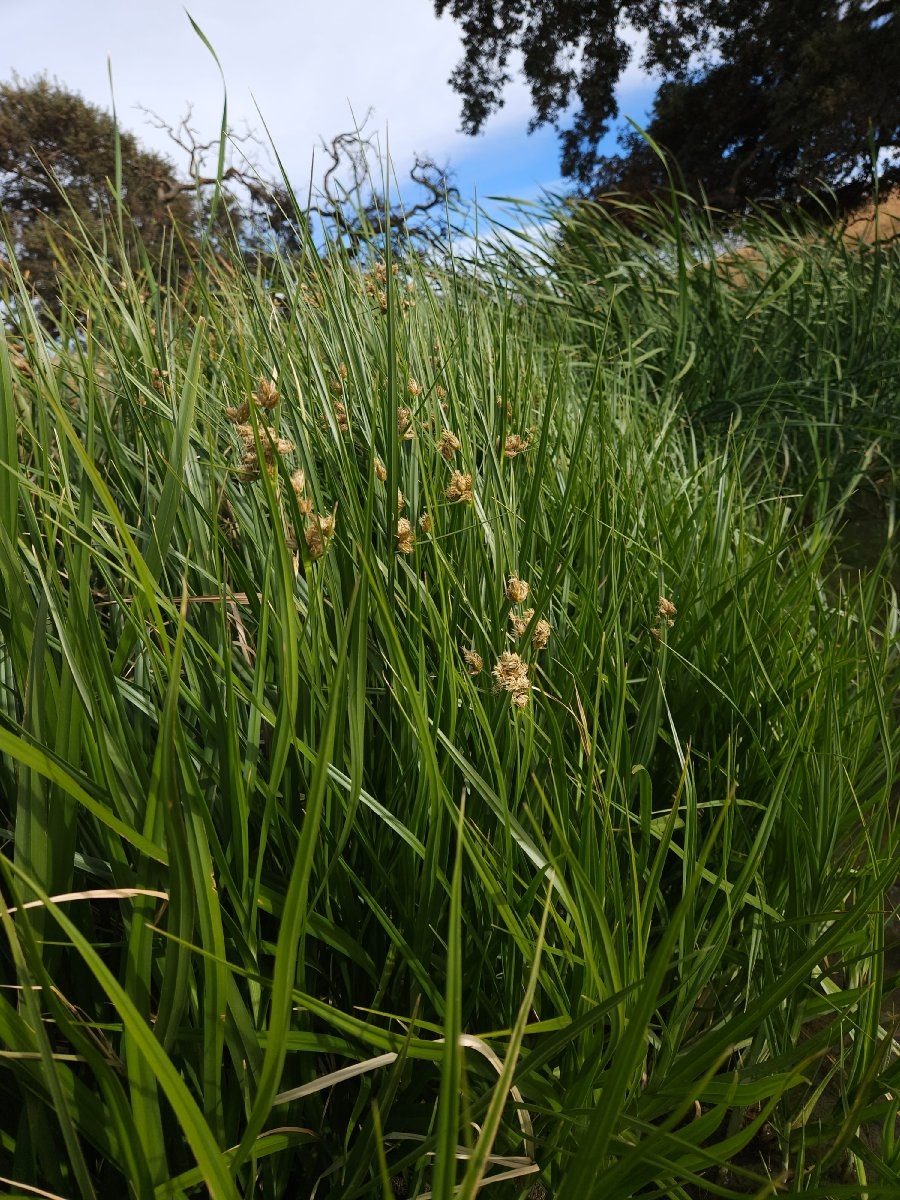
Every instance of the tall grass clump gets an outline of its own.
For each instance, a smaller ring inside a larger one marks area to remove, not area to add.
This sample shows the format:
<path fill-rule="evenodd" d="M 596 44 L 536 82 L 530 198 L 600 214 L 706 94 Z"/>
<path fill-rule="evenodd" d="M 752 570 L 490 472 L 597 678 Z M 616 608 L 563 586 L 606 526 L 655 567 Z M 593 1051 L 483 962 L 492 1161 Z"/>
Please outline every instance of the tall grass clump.
<path fill-rule="evenodd" d="M 599 212 L 571 217 L 562 240 L 439 268 L 410 255 L 350 262 L 338 244 L 260 269 L 202 250 L 188 278 L 167 280 L 85 243 L 71 256 L 62 325 L 48 335 L 13 274 L 0 367 L 0 975 L 0 1177 L 13 1194 L 73 1197 L 471 1197 L 490 1183 L 497 1197 L 896 1196 L 900 1181 L 898 1045 L 889 1004 L 897 966 L 886 947 L 895 926 L 898 612 L 885 572 L 836 572 L 833 544 L 848 503 L 865 483 L 888 501 L 894 477 L 898 303 L 887 251 L 863 257 L 780 230 L 755 229 L 753 279 L 740 285 L 698 252 L 701 215 L 673 212 L 624 224 Z"/>

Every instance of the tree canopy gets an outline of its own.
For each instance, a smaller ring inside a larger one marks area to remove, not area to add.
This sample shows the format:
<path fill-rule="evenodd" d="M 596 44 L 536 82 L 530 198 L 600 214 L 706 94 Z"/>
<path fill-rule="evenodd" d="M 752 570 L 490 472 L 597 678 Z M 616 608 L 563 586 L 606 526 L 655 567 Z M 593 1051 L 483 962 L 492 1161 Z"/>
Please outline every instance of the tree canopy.
<path fill-rule="evenodd" d="M 550 123 L 560 131 L 562 174 L 586 192 L 617 188 L 645 192 L 664 183 L 663 166 L 644 138 L 626 134 L 620 154 L 603 157 L 598 146 L 619 112 L 614 89 L 633 53 L 634 34 L 647 34 L 642 63 L 659 86 L 646 132 L 676 160 L 690 189 L 705 194 L 713 204 L 733 209 L 761 199 L 790 200 L 822 186 L 852 192 L 871 176 L 872 151 L 882 173 L 895 176 L 900 134 L 900 90 L 895 82 L 900 53 L 900 2 L 894 0 L 609 0 L 434 0 L 438 15 L 448 13 L 461 24 L 464 55 L 450 79 L 462 98 L 462 128 L 476 134 L 501 104 L 517 53 L 534 103 L 530 129 Z"/>
<path fill-rule="evenodd" d="M 49 302 L 58 287 L 56 255 L 65 249 L 66 236 L 80 225 L 89 235 L 97 236 L 114 203 L 111 183 L 116 179 L 116 131 L 113 117 L 57 83 L 41 78 L 31 81 L 14 80 L 0 86 L 0 208 L 9 244 L 34 290 Z M 177 179 L 175 169 L 167 159 L 140 146 L 135 136 L 120 130 L 119 145 L 123 199 L 134 227 L 150 254 L 160 250 L 176 223 L 188 231 L 194 218 L 193 198 Z M 0 241 L 0 258 L 6 253 Z"/>

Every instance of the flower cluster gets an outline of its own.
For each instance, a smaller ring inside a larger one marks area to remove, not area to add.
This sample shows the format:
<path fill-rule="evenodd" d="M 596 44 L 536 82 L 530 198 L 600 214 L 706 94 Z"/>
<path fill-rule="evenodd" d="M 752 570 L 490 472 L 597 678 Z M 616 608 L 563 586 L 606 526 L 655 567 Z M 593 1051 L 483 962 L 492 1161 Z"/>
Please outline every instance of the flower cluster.
<path fill-rule="evenodd" d="M 449 485 L 445 493 L 448 500 L 455 502 L 473 502 L 473 480 L 471 474 L 464 474 L 458 471 L 454 471 Z"/>
<path fill-rule="evenodd" d="M 409 555 L 413 552 L 414 543 L 415 539 L 410 521 L 404 517 L 400 517 L 397 522 L 397 530 L 396 539 L 398 552 Z"/>
<path fill-rule="evenodd" d="M 483 659 L 478 653 L 470 649 L 462 648 L 462 655 L 463 659 L 466 664 L 469 675 L 474 677 L 479 675 L 483 668 Z"/>
<path fill-rule="evenodd" d="M 521 604 L 526 600 L 530 592 L 530 585 L 513 573 L 507 578 L 505 592 L 508 601 L 512 604 Z M 530 608 L 520 612 L 510 612 L 509 617 L 514 637 L 521 638 L 530 625 L 535 615 L 535 608 Z M 534 623 L 531 640 L 535 650 L 543 650 L 548 643 L 551 631 L 550 623 L 543 618 Z"/>
<path fill-rule="evenodd" d="M 225 407 L 225 414 L 228 420 L 235 424 L 246 422 L 250 413 L 250 404 L 252 400 L 256 407 L 265 411 L 270 412 L 274 409 L 280 399 L 280 394 L 274 380 L 261 378 L 250 399 L 243 401 L 237 408 Z"/>
<path fill-rule="evenodd" d="M 527 439 L 523 439 L 519 434 L 512 433 L 506 437 L 503 449 L 504 457 L 511 459 L 524 452 L 528 449 L 530 443 Z"/>
<path fill-rule="evenodd" d="M 446 429 L 442 431 L 438 447 L 439 452 L 446 461 L 451 461 L 456 453 L 461 447 L 461 441 L 454 433 Z"/>
<path fill-rule="evenodd" d="M 528 665 L 516 652 L 503 651 L 492 670 L 496 690 L 509 692 L 514 707 L 523 708 L 527 706 L 532 685 L 528 673 Z"/>
<path fill-rule="evenodd" d="M 310 522 L 304 534 L 308 552 L 311 559 L 316 560 L 324 554 L 329 540 L 334 535 L 336 514 L 333 510 L 332 514 L 324 515 L 312 513 Z"/>
<path fill-rule="evenodd" d="M 528 704 L 532 689 L 528 663 L 517 653 L 512 651 L 503 651 L 496 660 L 491 672 L 494 682 L 494 690 L 507 692 L 515 709 L 524 709 Z M 542 619 L 535 621 L 535 608 L 509 613 L 514 637 L 522 638 L 528 628 L 532 627 L 531 642 L 535 650 L 542 650 L 547 646 L 551 631 L 549 622 Z M 505 594 L 511 604 L 521 604 L 530 593 L 529 584 L 513 573 L 506 579 Z M 461 653 L 468 672 L 472 676 L 477 676 L 483 668 L 483 661 L 480 655 L 472 649 L 462 648 Z"/>
<path fill-rule="evenodd" d="M 536 650 L 543 650 L 548 643 L 551 630 L 549 622 L 544 619 L 539 619 L 535 624 L 532 633 L 532 644 Z M 515 635 L 518 639 L 522 637 L 535 615 L 535 610 L 531 607 L 520 614 L 511 613 L 509 618 Z"/>
<path fill-rule="evenodd" d="M 237 477 L 243 482 L 251 482 L 259 479 L 263 466 L 271 475 L 274 471 L 276 456 L 285 456 L 295 451 L 294 443 L 287 439 L 280 437 L 271 425 L 259 417 L 256 427 L 248 421 L 251 410 L 251 402 L 257 412 L 272 412 L 281 397 L 277 387 L 273 380 L 262 378 L 251 396 L 237 407 L 226 407 L 224 411 L 227 418 L 233 425 L 242 447 L 242 455 Z"/>
<path fill-rule="evenodd" d="M 505 590 L 506 597 L 512 603 L 519 603 L 523 602 L 527 599 L 530 589 L 530 585 L 513 573 L 508 577 Z"/>
<path fill-rule="evenodd" d="M 259 454 L 252 424 L 239 423 L 235 425 L 235 431 L 242 442 L 242 457 L 238 472 L 239 479 L 243 482 L 252 482 L 259 479 L 262 466 L 271 474 L 274 472 L 276 455 L 283 457 L 294 452 L 295 447 L 292 441 L 278 436 L 274 429 L 261 421 L 257 427 L 259 439 Z"/>
<path fill-rule="evenodd" d="M 660 596 L 657 607 L 656 622 L 651 628 L 650 632 L 656 640 L 661 640 L 663 633 L 674 626 L 674 618 L 677 613 L 677 608 L 671 601 L 664 596 Z"/>
<path fill-rule="evenodd" d="M 397 435 L 402 440 L 412 440 L 415 435 L 412 423 L 412 415 L 410 409 L 406 407 L 400 407 L 397 411 Z"/>

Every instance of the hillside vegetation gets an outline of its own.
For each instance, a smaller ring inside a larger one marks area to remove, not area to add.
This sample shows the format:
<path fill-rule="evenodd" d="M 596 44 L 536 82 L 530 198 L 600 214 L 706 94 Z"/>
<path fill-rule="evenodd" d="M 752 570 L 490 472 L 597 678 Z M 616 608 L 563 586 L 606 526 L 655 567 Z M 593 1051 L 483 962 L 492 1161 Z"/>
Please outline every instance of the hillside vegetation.
<path fill-rule="evenodd" d="M 755 263 L 739 282 L 713 262 L 721 249 L 702 210 L 634 211 L 612 204 L 533 212 L 532 230 L 440 268 L 409 255 L 360 265 L 309 248 L 265 278 L 208 251 L 179 286 L 127 267 L 133 257 L 83 246 L 69 260 L 61 330 L 49 338 L 12 270 L 0 375 L 0 1177 L 14 1195 L 67 1197 L 430 1197 L 589 1197 L 896 1196 L 900 1188 L 893 889 L 897 880 L 898 644 L 894 520 L 900 422 L 900 250 L 809 237 L 806 229 L 747 225 Z M 868 521 L 867 571 L 847 570 L 841 530 Z"/>

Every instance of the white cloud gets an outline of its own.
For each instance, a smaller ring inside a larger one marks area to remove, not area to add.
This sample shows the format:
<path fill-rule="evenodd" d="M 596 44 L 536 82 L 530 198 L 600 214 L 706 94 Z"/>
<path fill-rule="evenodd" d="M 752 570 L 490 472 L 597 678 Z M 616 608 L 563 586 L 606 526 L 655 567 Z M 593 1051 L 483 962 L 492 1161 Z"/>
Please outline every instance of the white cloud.
<path fill-rule="evenodd" d="M 188 8 L 219 56 L 228 90 L 229 119 L 234 128 L 262 126 L 261 114 L 292 178 L 302 186 L 319 139 L 350 129 L 373 107 L 371 130 L 387 141 L 399 175 L 404 173 L 415 151 L 430 153 L 440 162 L 459 160 L 473 151 L 472 141 L 459 133 L 460 100 L 446 82 L 461 53 L 459 28 L 448 16 L 438 21 L 430 0 L 334 0 L 324 4 L 316 0 L 188 0 Z M 154 148 L 172 152 L 165 135 L 149 126 L 137 106 L 144 105 L 174 125 L 192 102 L 195 124 L 207 138 L 216 134 L 221 119 L 222 87 L 215 61 L 192 29 L 184 9 L 177 0 L 1 0 L 3 36 L 0 51 L 0 78 L 8 79 L 14 71 L 25 77 L 44 72 L 106 108 L 111 102 L 106 58 L 111 59 L 116 103 L 121 123 Z M 530 110 L 528 91 L 517 79 L 506 91 L 504 107 L 490 121 L 484 138 L 502 140 L 525 128 Z M 623 81 L 623 94 L 639 79 L 634 62 Z"/>
<path fill-rule="evenodd" d="M 436 20 L 430 0 L 334 0 L 330 3 L 220 0 L 188 0 L 191 13 L 215 49 L 225 74 L 231 122 L 261 127 L 254 99 L 291 171 L 304 174 L 318 139 L 350 128 L 374 106 L 373 128 L 387 129 L 393 154 L 400 163 L 421 149 L 440 157 L 456 152 L 465 141 L 458 133 L 459 101 L 446 82 L 459 54 L 459 29 L 448 19 Z M 106 56 L 111 59 L 117 108 L 122 122 L 151 144 L 164 149 L 165 137 L 147 126 L 136 106 L 143 104 L 174 124 L 192 101 L 197 125 L 211 134 L 219 127 L 222 93 L 217 69 L 177 0 L 74 0 L 4 0 L 0 77 L 46 72 L 106 108 L 110 102 Z M 527 98 L 512 96 L 501 123 L 521 118 L 527 106 Z"/>

